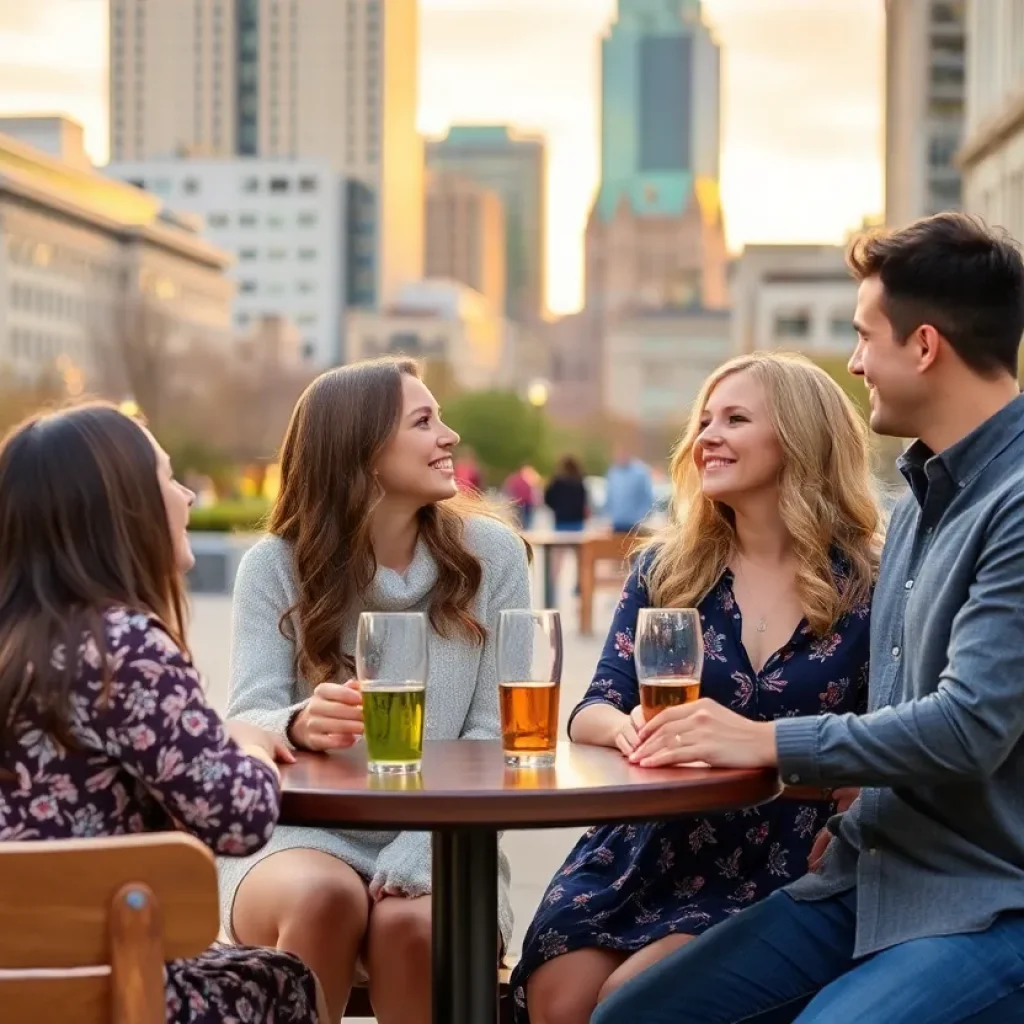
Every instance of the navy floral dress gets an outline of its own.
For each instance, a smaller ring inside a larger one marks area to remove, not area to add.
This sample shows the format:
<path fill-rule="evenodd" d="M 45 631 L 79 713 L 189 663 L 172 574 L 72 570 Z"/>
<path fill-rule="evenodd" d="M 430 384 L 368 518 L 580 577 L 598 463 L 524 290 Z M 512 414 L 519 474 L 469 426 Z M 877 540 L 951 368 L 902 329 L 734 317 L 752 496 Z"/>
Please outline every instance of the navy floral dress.
<path fill-rule="evenodd" d="M 81 750 L 66 750 L 39 727 L 35 705 L 24 707 L 15 724 L 17 740 L 2 752 L 11 777 L 0 776 L 0 842 L 105 836 L 181 829 L 195 836 L 220 856 L 243 856 L 265 845 L 278 818 L 280 794 L 276 776 L 264 762 L 248 756 L 226 735 L 218 715 L 207 705 L 199 675 L 159 623 L 144 615 L 119 608 L 106 613 L 107 653 L 113 675 L 109 689 L 104 685 L 101 653 L 89 637 L 76 652 L 80 669 L 70 694 L 70 725 Z M 296 956 L 272 949 L 216 945 L 198 957 L 168 962 L 165 971 L 166 1020 L 175 1024 L 223 1024 L 227 1022 L 317 1024 L 315 977 Z M 68 653 L 57 648 L 52 657 L 62 663 Z"/>
<path fill-rule="evenodd" d="M 699 818 L 592 828 L 582 836 L 546 890 L 525 937 L 522 957 L 512 976 L 516 1023 L 527 1022 L 525 987 L 529 976 L 548 959 L 584 948 L 603 948 L 632 953 L 670 934 L 697 934 L 802 875 L 815 837 L 834 810 L 834 803 L 779 800 L 759 808 Z M 829 712 L 860 712 L 866 707 L 869 642 L 869 604 L 844 617 L 827 636 L 815 637 L 803 622 L 788 642 L 755 673 L 741 641 L 741 616 L 733 594 L 732 575 L 728 569 L 699 607 L 705 637 L 701 693 L 750 718 L 761 721 Z M 640 703 L 632 650 L 638 610 L 650 605 L 641 565 L 626 581 L 592 684 L 573 714 L 592 703 L 605 702 L 628 714 Z"/>

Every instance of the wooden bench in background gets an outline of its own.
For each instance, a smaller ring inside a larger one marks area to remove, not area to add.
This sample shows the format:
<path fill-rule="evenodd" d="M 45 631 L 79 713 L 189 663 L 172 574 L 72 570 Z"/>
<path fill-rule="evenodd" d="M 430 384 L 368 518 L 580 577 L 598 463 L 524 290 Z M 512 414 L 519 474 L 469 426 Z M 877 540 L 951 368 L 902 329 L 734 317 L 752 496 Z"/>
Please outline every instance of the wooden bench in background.
<path fill-rule="evenodd" d="M 637 536 L 632 533 L 619 533 L 585 540 L 579 547 L 579 633 L 587 637 L 593 633 L 593 608 L 595 592 L 599 586 L 610 586 L 621 587 L 628 574 L 628 559 Z M 603 566 L 605 571 L 598 573 L 599 566 Z"/>
<path fill-rule="evenodd" d="M 197 839 L 178 833 L 98 839 L 0 843 L 0 1003 L 2 1024 L 112 1024 L 165 1024 L 164 961 L 195 956 L 211 946 L 218 932 L 217 879 L 212 855 Z"/>

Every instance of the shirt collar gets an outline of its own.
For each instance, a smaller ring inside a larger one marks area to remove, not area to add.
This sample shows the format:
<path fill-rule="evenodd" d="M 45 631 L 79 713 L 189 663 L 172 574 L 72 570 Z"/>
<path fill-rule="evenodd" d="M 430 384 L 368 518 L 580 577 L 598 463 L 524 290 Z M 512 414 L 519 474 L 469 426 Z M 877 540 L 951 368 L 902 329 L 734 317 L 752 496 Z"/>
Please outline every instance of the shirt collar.
<path fill-rule="evenodd" d="M 976 477 L 1013 441 L 1024 432 L 1024 395 L 1019 395 L 970 433 L 937 455 L 920 439 L 910 445 L 897 462 L 897 466 L 906 479 L 918 502 L 922 503 L 929 483 L 937 474 L 944 475 L 953 486 L 963 489 Z"/>

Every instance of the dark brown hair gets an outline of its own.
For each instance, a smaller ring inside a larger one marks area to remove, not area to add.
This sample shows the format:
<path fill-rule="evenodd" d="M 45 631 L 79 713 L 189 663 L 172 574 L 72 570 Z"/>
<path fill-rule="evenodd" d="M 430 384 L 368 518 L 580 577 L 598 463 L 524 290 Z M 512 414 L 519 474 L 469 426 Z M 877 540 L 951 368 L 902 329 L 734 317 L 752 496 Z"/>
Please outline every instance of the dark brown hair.
<path fill-rule="evenodd" d="M 980 218 L 950 211 L 925 218 L 897 231 L 875 230 L 855 237 L 848 248 L 847 263 L 858 282 L 877 275 L 883 286 L 883 308 L 899 342 L 905 341 L 917 328 L 927 323 L 947 339 L 961 360 L 979 375 L 992 377 L 1004 372 L 1017 376 L 1018 351 L 1024 329 L 1024 267 L 1018 247 L 1004 232 L 991 230 Z"/>
<path fill-rule="evenodd" d="M 152 442 L 138 424 L 109 405 L 90 403 L 31 418 L 14 428 L 0 444 L 0 750 L 8 750 L 17 712 L 27 700 L 36 702 L 45 728 L 63 745 L 74 747 L 68 718 L 69 694 L 79 670 L 76 653 L 87 636 L 97 645 L 108 685 L 110 678 L 103 613 L 119 605 L 156 616 L 184 650 L 183 582 L 177 566 Z"/>
<path fill-rule="evenodd" d="M 565 477 L 575 480 L 583 480 L 583 472 L 580 462 L 572 455 L 564 455 L 559 462 L 556 473 L 558 476 Z"/>
<path fill-rule="evenodd" d="M 281 455 L 281 488 L 269 521 L 270 532 L 291 543 L 299 598 L 280 620 L 281 631 L 297 644 L 297 672 L 311 687 L 355 672 L 353 653 L 341 650 L 342 620 L 371 586 L 377 567 L 371 541 L 371 515 L 384 495 L 373 474 L 373 466 L 398 427 L 402 412 L 402 376 L 420 377 L 413 360 L 388 358 L 347 365 L 324 373 L 309 386 L 298 401 L 286 432 Z M 472 514 L 497 515 L 478 497 L 463 493 L 419 510 L 419 532 L 436 564 L 438 575 L 428 613 L 433 630 L 445 637 L 459 635 L 478 645 L 487 633 L 469 609 L 482 581 L 482 565 L 463 543 L 465 519 Z M 290 621 L 293 615 L 299 624 L 297 637 Z"/>

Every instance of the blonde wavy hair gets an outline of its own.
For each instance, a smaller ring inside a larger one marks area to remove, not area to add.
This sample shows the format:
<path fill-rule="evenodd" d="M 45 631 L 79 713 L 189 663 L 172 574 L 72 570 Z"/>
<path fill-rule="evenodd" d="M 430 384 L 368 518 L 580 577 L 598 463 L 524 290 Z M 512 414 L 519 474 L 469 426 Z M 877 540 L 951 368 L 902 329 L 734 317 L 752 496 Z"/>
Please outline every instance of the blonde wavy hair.
<path fill-rule="evenodd" d="M 702 417 L 712 391 L 728 376 L 745 372 L 762 387 L 769 416 L 783 453 L 778 482 L 781 517 L 791 537 L 797 561 L 796 586 L 807 622 L 816 635 L 826 634 L 842 616 L 868 600 L 876 577 L 882 538 L 882 519 L 870 474 L 868 428 L 845 393 L 824 371 L 802 356 L 776 353 L 755 353 L 728 360 L 707 379 L 694 405 L 688 427 L 673 452 L 670 464 L 673 497 L 670 523 L 642 546 L 653 556 L 644 578 L 654 605 L 662 607 L 694 607 L 713 589 L 737 548 L 732 509 L 705 496 L 693 457 Z M 838 580 L 833 568 L 833 553 L 838 552 L 844 567 Z"/>

